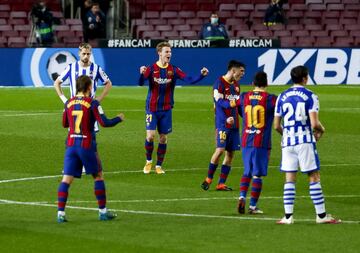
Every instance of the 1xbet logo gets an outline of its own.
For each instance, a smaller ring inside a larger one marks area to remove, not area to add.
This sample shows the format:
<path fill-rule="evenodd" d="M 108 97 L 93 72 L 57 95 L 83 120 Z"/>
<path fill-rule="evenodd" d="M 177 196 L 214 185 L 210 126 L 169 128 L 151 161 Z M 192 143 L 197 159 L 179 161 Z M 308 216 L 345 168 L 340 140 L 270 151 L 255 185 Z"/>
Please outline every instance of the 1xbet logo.
<path fill-rule="evenodd" d="M 302 49 L 298 50 L 294 49 L 270 49 L 260 56 L 258 58 L 258 66 L 259 68 L 263 66 L 263 70 L 268 74 L 268 81 L 272 84 L 286 84 L 291 82 L 290 73 L 291 69 L 299 65 L 304 65 L 308 67 L 310 72 L 308 84 L 360 84 L 360 49 Z"/>

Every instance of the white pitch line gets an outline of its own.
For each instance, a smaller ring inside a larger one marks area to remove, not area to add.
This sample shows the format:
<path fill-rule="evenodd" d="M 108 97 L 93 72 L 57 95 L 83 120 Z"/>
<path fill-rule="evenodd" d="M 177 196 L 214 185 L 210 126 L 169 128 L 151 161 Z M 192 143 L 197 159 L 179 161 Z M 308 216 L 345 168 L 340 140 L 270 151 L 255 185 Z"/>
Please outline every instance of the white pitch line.
<path fill-rule="evenodd" d="M 51 175 L 32 177 L 9 179 L 0 180 L 0 184 L 5 183 L 17 182 L 22 181 L 28 181 L 45 179 L 61 177 L 62 175 L 58 174 L 60 175 Z M 104 172 L 104 174 L 117 174 L 138 173 L 143 173 L 143 170 L 123 170 L 119 171 L 114 171 Z M 208 168 L 188 168 L 186 169 L 168 169 L 165 171 L 170 172 L 193 171 L 204 170 L 205 172 Z M 328 164 L 326 165 L 321 165 L 321 167 L 338 167 L 336 166 L 345 167 L 356 166 L 360 166 L 360 164 Z M 269 168 L 277 168 L 280 166 L 278 165 L 270 165 Z M 239 166 L 234 166 L 232 168 L 234 169 L 243 168 Z"/>
<path fill-rule="evenodd" d="M 202 214 L 182 213 L 173 213 L 165 212 L 149 211 L 135 210 L 113 209 L 109 209 L 118 212 L 134 214 L 152 215 L 163 216 L 183 217 L 198 218 L 216 218 L 221 219 L 244 220 L 252 220 L 271 221 L 275 221 L 279 218 L 267 217 L 259 217 L 237 216 L 233 216 L 211 215 Z M 46 204 L 35 202 L 25 202 L 0 199 L 0 204 L 27 205 L 31 206 L 52 207 L 57 207 L 57 204 Z M 65 208 L 72 209 L 84 210 L 93 211 L 98 211 L 98 208 L 94 208 L 75 206 L 71 206 L 69 205 Z M 295 219 L 296 222 L 314 222 L 314 219 Z M 360 221 L 355 221 L 349 220 L 347 221 L 342 221 L 343 223 L 354 224 L 359 224 Z"/>
<path fill-rule="evenodd" d="M 136 203 L 155 202 L 170 202 L 191 201 L 199 201 L 220 200 L 236 200 L 239 198 L 237 197 L 202 197 L 196 197 L 192 198 L 184 198 L 162 199 L 146 199 L 124 200 L 107 200 L 107 202 L 112 203 Z M 323 197 L 328 198 L 360 198 L 360 195 L 326 195 Z M 282 196 L 262 196 L 261 199 L 281 199 L 284 197 Z M 68 201 L 68 203 L 91 203 L 95 201 L 91 200 L 93 201 L 78 200 L 74 200 L 72 201 Z M 306 199 L 309 198 L 310 200 L 310 196 L 306 196 L 304 195 L 302 196 L 295 196 L 295 198 L 302 198 Z M 39 203 L 51 203 L 49 202 L 36 202 Z"/>

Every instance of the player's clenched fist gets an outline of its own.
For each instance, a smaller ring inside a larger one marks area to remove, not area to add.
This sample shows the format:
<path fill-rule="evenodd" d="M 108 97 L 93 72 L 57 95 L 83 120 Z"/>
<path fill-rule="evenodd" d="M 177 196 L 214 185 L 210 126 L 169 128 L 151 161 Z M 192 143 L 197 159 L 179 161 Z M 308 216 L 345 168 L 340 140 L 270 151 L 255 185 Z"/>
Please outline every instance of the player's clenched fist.
<path fill-rule="evenodd" d="M 116 116 L 118 117 L 122 120 L 120 121 L 124 121 L 125 117 L 126 116 L 122 113 L 120 113 Z"/>
<path fill-rule="evenodd" d="M 207 68 L 203 67 L 201 70 L 201 74 L 204 76 L 207 76 L 209 72 Z"/>
<path fill-rule="evenodd" d="M 144 74 L 145 73 L 147 68 L 145 67 L 147 66 L 141 66 L 140 69 L 140 74 Z"/>
<path fill-rule="evenodd" d="M 229 125 L 233 125 L 235 121 L 234 122 L 234 117 L 229 117 L 226 119 L 226 123 L 231 124 Z"/>

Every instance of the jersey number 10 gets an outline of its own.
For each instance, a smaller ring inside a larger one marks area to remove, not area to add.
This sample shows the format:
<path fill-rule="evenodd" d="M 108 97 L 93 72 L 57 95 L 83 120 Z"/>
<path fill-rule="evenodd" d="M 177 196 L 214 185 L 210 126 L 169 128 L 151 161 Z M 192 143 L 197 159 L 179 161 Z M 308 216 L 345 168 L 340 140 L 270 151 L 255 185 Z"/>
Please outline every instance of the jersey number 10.
<path fill-rule="evenodd" d="M 261 105 L 257 105 L 253 106 L 251 105 L 247 105 L 245 108 L 246 120 L 248 129 L 249 128 L 254 127 L 258 129 L 263 128 L 265 125 L 265 108 Z"/>

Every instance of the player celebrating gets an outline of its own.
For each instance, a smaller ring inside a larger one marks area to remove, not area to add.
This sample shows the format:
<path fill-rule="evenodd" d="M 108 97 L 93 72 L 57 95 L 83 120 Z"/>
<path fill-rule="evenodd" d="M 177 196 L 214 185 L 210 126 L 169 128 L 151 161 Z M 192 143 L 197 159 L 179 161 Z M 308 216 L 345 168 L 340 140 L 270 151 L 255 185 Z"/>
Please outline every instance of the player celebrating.
<path fill-rule="evenodd" d="M 94 63 L 90 60 L 92 52 L 92 48 L 90 44 L 86 43 L 81 43 L 79 47 L 79 54 L 80 60 L 76 62 L 69 64 L 65 69 L 55 81 L 54 86 L 59 97 L 65 103 L 67 100 L 61 88 L 61 83 L 62 83 L 69 78 L 70 84 L 70 98 L 76 96 L 76 81 L 79 76 L 84 75 L 89 76 L 92 80 L 93 84 L 91 92 L 91 97 L 95 99 L 95 95 L 97 87 L 97 82 L 100 80 L 104 85 L 104 89 L 101 95 L 96 98 L 100 103 L 108 93 L 112 86 L 112 83 L 106 74 L 101 67 Z"/>
<path fill-rule="evenodd" d="M 292 224 L 294 221 L 293 214 L 295 195 L 295 187 L 296 173 L 299 166 L 302 173 L 308 174 L 310 183 L 309 187 L 310 195 L 316 210 L 316 223 L 327 223 L 334 224 L 342 222 L 334 218 L 325 211 L 325 202 L 320 182 L 320 164 L 315 144 L 321 137 L 325 131 L 325 129 L 319 120 L 319 101 L 317 96 L 311 91 L 305 88 L 308 80 L 308 69 L 304 66 L 296 66 L 291 71 L 291 78 L 294 84 L 291 88 L 280 94 L 276 102 L 274 122 L 274 127 L 282 136 L 282 157 L 280 170 L 285 172 L 284 197 L 283 196 L 285 216 L 276 223 L 281 224 Z"/>
<path fill-rule="evenodd" d="M 240 97 L 240 114 L 243 118 L 242 135 L 242 156 L 244 167 L 244 171 L 240 185 L 240 194 L 238 206 L 238 212 L 242 214 L 245 213 L 245 204 L 247 192 L 252 178 L 251 195 L 249 209 L 249 214 L 261 214 L 264 212 L 256 207 L 262 188 L 262 177 L 267 175 L 269 156 L 270 158 L 271 142 L 271 133 L 276 99 L 275 95 L 266 92 L 266 88 L 268 85 L 266 72 L 261 71 L 255 74 L 253 85 L 255 86 L 253 91 L 242 93 Z"/>
<path fill-rule="evenodd" d="M 65 214 L 65 208 L 68 196 L 68 190 L 75 177 L 80 178 L 82 171 L 82 166 L 85 167 L 86 174 L 91 174 L 94 179 L 94 189 L 99 209 L 99 220 L 110 220 L 115 218 L 116 214 L 106 210 L 106 196 L 104 178 L 103 180 L 101 163 L 96 151 L 96 143 L 94 127 L 95 120 L 99 122 L 103 127 L 112 127 L 124 120 L 124 116 L 122 113 L 112 119 L 107 119 L 98 101 L 91 98 L 92 82 L 91 78 L 85 75 L 79 77 L 76 82 L 76 96 L 72 98 L 65 103 L 65 109 L 63 115 L 63 119 L 62 123 L 64 128 L 69 128 L 66 144 L 66 151 L 64 161 L 64 169 L 63 178 L 58 189 L 58 213 L 57 220 L 61 223 L 67 221 Z"/>
<path fill-rule="evenodd" d="M 239 123 L 238 116 L 238 110 L 240 90 L 238 82 L 241 79 L 245 72 L 245 66 L 243 63 L 233 60 L 228 63 L 227 73 L 216 80 L 213 86 L 213 95 L 215 106 L 215 116 L 216 138 L 217 147 L 211 158 L 208 170 L 208 174 L 201 186 L 203 190 L 208 190 L 219 162 L 221 156 L 225 151 L 225 156 L 222 164 L 220 177 L 216 189 L 222 191 L 231 191 L 232 189 L 225 184 L 228 175 L 231 169 L 231 165 L 235 151 L 240 149 Z"/>
<path fill-rule="evenodd" d="M 145 142 L 146 158 L 146 163 L 143 169 L 144 174 L 148 174 L 151 172 L 152 164 L 152 156 L 154 145 L 155 130 L 157 129 L 159 134 L 159 142 L 157 152 L 157 160 L 155 168 L 155 173 L 160 174 L 166 173 L 162 168 L 162 164 L 164 159 L 167 147 L 167 136 L 172 130 L 172 110 L 174 103 L 174 89 L 176 84 L 176 80 L 179 79 L 192 84 L 197 82 L 204 78 L 208 73 L 208 69 L 204 68 L 201 69 L 201 73 L 195 77 L 188 76 L 179 68 L 171 64 L 170 61 L 172 55 L 171 46 L 168 42 L 160 42 L 156 48 L 159 58 L 157 62 L 147 67 L 142 65 L 140 68 L 139 86 L 144 85 L 145 80 L 149 79 L 149 88 L 146 103 L 146 113 L 145 117 L 146 127 L 146 138 Z"/>

